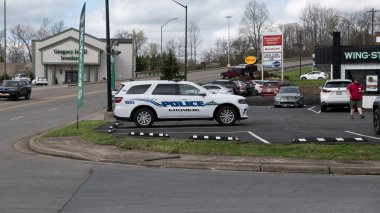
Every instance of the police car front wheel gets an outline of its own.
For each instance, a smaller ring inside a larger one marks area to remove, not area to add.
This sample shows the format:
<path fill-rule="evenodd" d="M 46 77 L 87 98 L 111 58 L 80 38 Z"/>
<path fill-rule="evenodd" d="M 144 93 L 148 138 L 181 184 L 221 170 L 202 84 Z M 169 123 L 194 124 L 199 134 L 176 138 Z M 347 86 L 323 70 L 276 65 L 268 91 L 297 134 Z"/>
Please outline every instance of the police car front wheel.
<path fill-rule="evenodd" d="M 235 109 L 229 106 L 224 106 L 226 107 L 223 107 L 218 110 L 216 119 L 220 125 L 224 125 L 225 126 L 230 125 L 234 125 L 237 119 L 237 113 Z"/>
<path fill-rule="evenodd" d="M 154 113 L 149 109 L 144 108 L 137 110 L 135 114 L 134 115 L 134 120 L 135 124 L 139 127 L 149 127 L 153 124 L 154 120 Z"/>

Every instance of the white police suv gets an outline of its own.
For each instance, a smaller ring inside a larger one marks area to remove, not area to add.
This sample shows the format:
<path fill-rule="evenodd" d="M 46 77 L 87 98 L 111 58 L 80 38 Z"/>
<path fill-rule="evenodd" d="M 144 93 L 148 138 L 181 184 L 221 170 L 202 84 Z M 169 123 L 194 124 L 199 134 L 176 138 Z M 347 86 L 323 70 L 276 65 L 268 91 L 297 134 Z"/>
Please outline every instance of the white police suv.
<path fill-rule="evenodd" d="M 216 119 L 220 125 L 234 125 L 236 121 L 248 118 L 248 106 L 244 97 L 228 94 L 213 94 L 206 89 L 194 83 L 185 81 L 172 81 L 156 80 L 154 81 L 134 81 L 122 83 L 114 99 L 115 105 L 113 114 L 116 119 L 121 120 L 133 121 L 138 127 L 150 127 L 155 121 L 174 120 L 199 120 L 206 119 L 211 120 Z"/>

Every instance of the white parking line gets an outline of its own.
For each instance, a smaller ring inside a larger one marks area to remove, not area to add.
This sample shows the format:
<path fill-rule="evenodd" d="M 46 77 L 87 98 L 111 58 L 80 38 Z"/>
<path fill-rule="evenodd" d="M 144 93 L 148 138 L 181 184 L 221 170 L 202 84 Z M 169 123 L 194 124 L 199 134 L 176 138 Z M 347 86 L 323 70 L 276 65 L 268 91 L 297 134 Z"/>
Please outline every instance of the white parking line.
<path fill-rule="evenodd" d="M 320 109 L 319 111 L 316 111 L 312 108 L 316 107 L 314 106 L 307 109 L 307 110 L 311 111 L 317 114 L 320 114 L 321 113 Z"/>
<path fill-rule="evenodd" d="M 375 137 L 361 134 L 349 131 L 345 131 L 345 132 L 356 135 L 364 137 L 372 138 L 373 139 L 380 140 L 380 138 Z"/>
<path fill-rule="evenodd" d="M 250 131 L 248 131 L 248 133 L 262 142 L 267 144 L 271 144 L 271 143 L 262 138 Z"/>
<path fill-rule="evenodd" d="M 12 121 L 15 120 L 19 119 L 24 117 L 25 116 L 20 116 L 18 117 L 17 117 L 9 119 L 10 120 Z"/>
<path fill-rule="evenodd" d="M 226 132 L 209 132 L 211 131 L 203 132 L 171 132 L 166 132 L 165 130 L 165 133 L 170 134 L 224 134 L 243 133 L 247 133 L 264 143 L 267 144 L 272 144 L 266 140 L 262 138 L 250 131 L 244 131 Z M 155 130 L 159 129 L 160 128 L 156 128 Z M 120 134 L 125 134 L 123 133 L 117 133 Z M 127 134 L 129 133 L 124 133 Z"/>
<path fill-rule="evenodd" d="M 49 111 L 53 111 L 59 109 L 57 108 L 53 108 L 51 109 L 47 110 Z"/>

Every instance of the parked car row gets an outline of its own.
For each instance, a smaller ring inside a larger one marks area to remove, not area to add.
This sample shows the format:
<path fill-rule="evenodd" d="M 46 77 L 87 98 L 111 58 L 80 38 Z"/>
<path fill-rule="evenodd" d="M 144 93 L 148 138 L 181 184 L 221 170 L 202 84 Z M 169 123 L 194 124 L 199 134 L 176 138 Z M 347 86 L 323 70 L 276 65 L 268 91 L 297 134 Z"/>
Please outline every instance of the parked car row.
<path fill-rule="evenodd" d="M 231 93 L 236 95 L 245 96 L 257 95 L 257 92 L 254 85 L 251 81 L 241 81 L 221 80 L 214 80 L 203 85 L 206 89 L 211 90 L 215 93 Z M 227 89 L 225 89 L 221 87 L 219 89 L 215 87 L 210 87 L 214 85 L 220 85 L 226 88 Z"/>

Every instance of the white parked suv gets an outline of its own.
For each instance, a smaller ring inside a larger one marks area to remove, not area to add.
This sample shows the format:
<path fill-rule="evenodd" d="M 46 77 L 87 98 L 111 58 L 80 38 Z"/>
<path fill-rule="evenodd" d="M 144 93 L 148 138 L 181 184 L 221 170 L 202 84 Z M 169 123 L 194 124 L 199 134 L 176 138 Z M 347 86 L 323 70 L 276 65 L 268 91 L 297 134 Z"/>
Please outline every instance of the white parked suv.
<path fill-rule="evenodd" d="M 12 78 L 15 80 L 25 80 L 29 82 L 31 82 L 31 80 L 28 74 L 24 74 L 20 73 L 21 74 L 14 74 L 16 75 Z"/>
<path fill-rule="evenodd" d="M 321 89 L 320 95 L 321 107 L 321 112 L 325 112 L 329 106 L 347 106 L 349 105 L 349 101 L 350 99 L 346 91 L 347 86 L 352 83 L 351 80 L 327 80 L 325 84 Z"/>
<path fill-rule="evenodd" d="M 156 80 L 154 81 L 135 81 L 122 83 L 120 88 L 114 98 L 115 106 L 113 114 L 115 118 L 122 120 L 133 121 L 139 127 L 150 127 L 155 121 L 174 120 L 199 120 L 204 119 L 211 120 L 216 119 L 220 125 L 234 125 L 237 120 L 248 119 L 248 106 L 244 97 L 228 94 L 213 94 L 206 89 L 194 83 L 185 81 L 176 81 Z"/>
<path fill-rule="evenodd" d="M 313 71 L 311 72 L 310 72 L 306 74 L 300 76 L 301 81 L 302 80 L 317 79 L 327 79 L 328 77 L 327 73 L 319 71 Z"/>

